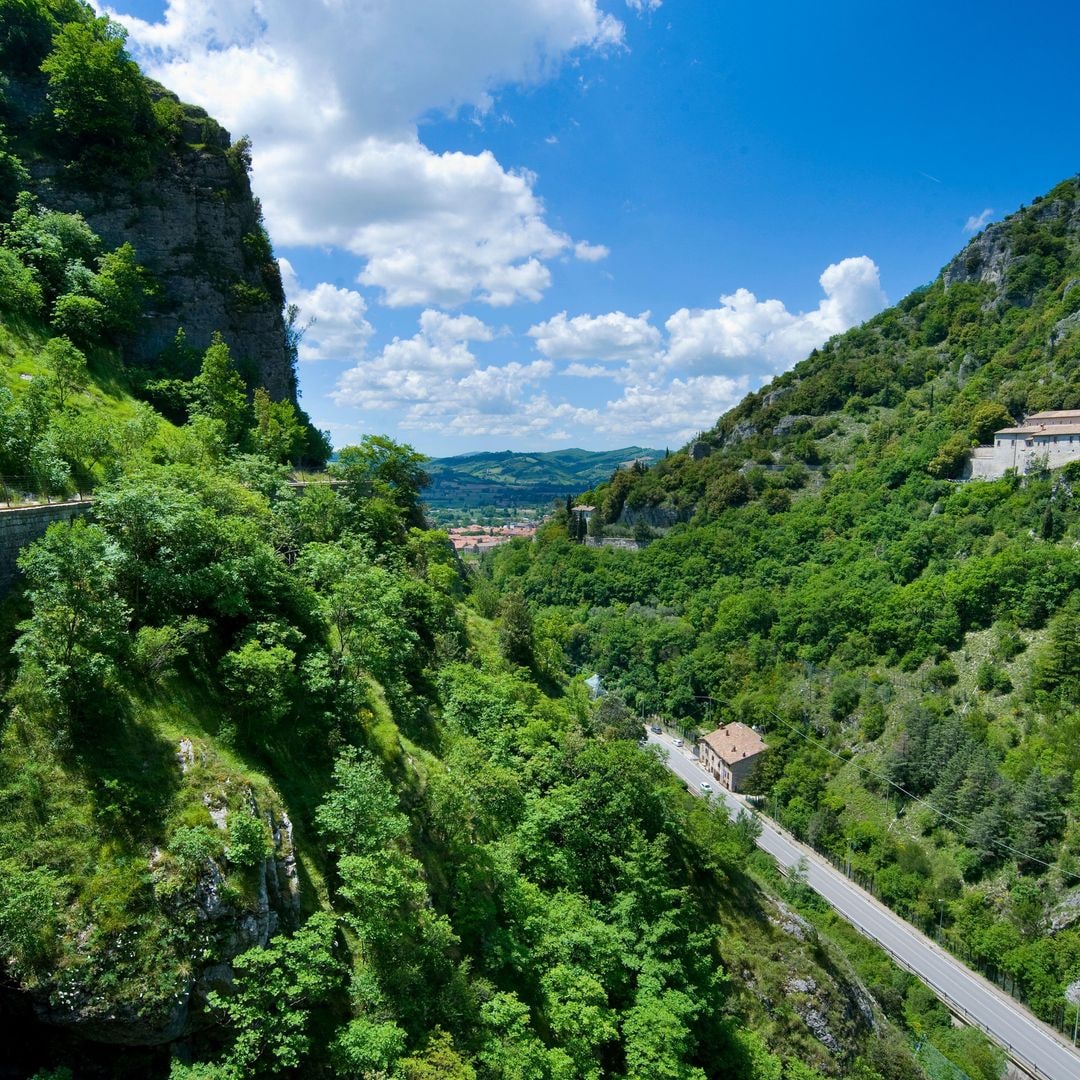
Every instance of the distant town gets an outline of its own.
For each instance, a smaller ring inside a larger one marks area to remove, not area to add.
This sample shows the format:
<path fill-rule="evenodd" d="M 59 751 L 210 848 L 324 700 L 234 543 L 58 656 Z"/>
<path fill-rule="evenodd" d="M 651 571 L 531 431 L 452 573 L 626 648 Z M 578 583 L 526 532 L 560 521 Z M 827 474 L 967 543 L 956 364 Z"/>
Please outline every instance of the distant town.
<path fill-rule="evenodd" d="M 535 535 L 540 522 L 534 519 L 525 519 L 514 523 L 500 526 L 473 524 L 448 529 L 448 534 L 456 552 L 462 555 L 481 555 L 514 539 L 521 538 L 531 539 Z"/>

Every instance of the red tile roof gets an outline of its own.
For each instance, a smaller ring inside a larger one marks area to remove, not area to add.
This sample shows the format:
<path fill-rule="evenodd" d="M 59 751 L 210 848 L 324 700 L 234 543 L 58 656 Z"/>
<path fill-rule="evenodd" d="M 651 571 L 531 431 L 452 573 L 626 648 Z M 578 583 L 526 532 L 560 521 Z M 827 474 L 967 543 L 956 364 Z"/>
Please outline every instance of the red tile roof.
<path fill-rule="evenodd" d="M 762 737 L 750 727 L 739 722 L 734 722 L 723 726 L 704 736 L 701 740 L 712 749 L 722 761 L 728 764 L 759 754 L 768 748 Z"/>

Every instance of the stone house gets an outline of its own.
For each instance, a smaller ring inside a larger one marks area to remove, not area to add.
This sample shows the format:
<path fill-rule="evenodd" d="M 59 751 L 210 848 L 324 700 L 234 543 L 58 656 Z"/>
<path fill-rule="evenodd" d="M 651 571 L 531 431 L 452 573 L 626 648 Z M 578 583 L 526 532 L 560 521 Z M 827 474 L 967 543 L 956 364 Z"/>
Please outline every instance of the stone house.
<path fill-rule="evenodd" d="M 697 750 L 699 763 L 724 786 L 733 791 L 739 791 L 758 758 L 768 748 L 761 736 L 752 728 L 737 721 L 720 727 L 701 738 L 698 743 Z"/>
<path fill-rule="evenodd" d="M 1026 417 L 1021 425 L 996 431 L 992 445 L 977 447 L 972 451 L 964 472 L 965 479 L 999 479 L 1011 468 L 1019 475 L 1045 468 L 1053 469 L 1080 460 L 1080 410 L 1063 410 L 1036 413 Z"/>

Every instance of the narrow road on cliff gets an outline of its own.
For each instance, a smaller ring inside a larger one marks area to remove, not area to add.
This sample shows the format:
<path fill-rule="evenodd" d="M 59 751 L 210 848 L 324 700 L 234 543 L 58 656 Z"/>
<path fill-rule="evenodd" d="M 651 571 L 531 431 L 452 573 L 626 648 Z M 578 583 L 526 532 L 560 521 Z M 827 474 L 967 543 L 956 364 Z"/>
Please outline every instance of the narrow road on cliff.
<path fill-rule="evenodd" d="M 758 816 L 762 831 L 756 843 L 785 869 L 793 868 L 805 859 L 806 883 L 828 901 L 854 927 L 885 949 L 899 964 L 919 976 L 958 1015 L 984 1031 L 1007 1052 L 1013 1061 L 1038 1080 L 1076 1080 L 1080 1077 L 1080 1055 L 1071 1045 L 1007 994 L 960 962 L 833 867 L 829 862 L 767 818 Z M 750 808 L 741 797 L 726 790 L 691 758 L 689 748 L 677 748 L 669 736 L 646 732 L 647 741 L 665 751 L 668 767 L 699 796 L 702 782 L 709 782 L 715 791 L 712 797 L 723 801 L 732 819 Z"/>

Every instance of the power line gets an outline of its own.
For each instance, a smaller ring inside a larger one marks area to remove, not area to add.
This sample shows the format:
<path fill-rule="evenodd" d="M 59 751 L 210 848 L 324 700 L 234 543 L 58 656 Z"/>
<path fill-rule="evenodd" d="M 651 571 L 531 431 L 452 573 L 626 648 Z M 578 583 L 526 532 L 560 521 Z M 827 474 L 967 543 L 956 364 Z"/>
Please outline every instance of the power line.
<path fill-rule="evenodd" d="M 953 815 L 936 807 L 927 800 L 912 793 L 885 775 L 854 759 L 847 759 L 818 740 L 814 739 L 769 709 L 769 714 L 807 741 L 816 746 L 845 764 L 851 763 L 868 775 L 872 776 L 895 789 L 908 798 L 926 807 L 941 818 L 953 824 L 964 834 L 970 836 L 970 827 Z M 1057 869 L 1062 876 L 1080 882 L 1080 875 L 1068 873 L 1056 865 L 1016 848 L 1001 840 L 994 839 L 990 841 L 1000 849 L 1050 869 Z"/>

